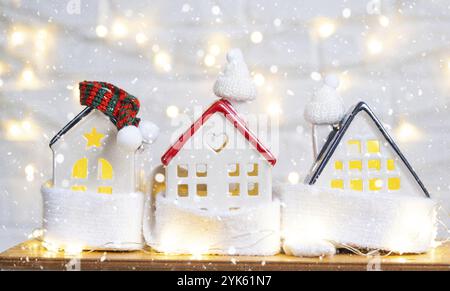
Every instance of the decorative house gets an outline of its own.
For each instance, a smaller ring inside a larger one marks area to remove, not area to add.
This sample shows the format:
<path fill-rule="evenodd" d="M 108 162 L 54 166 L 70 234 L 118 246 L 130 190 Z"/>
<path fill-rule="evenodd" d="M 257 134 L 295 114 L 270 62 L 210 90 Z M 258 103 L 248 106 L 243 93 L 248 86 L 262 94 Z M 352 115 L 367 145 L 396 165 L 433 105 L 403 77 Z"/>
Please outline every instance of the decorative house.
<path fill-rule="evenodd" d="M 399 253 L 424 253 L 434 246 L 436 234 L 436 207 L 423 183 L 382 124 L 365 102 L 359 102 L 347 114 L 343 110 L 343 104 L 336 90 L 339 84 L 338 79 L 329 77 L 323 86 L 305 108 L 305 118 L 313 124 L 313 146 L 324 145 L 312 151 L 317 153 L 316 159 L 304 185 L 287 185 L 279 189 L 285 206 L 282 210 L 283 223 L 282 230 L 285 235 L 283 247 L 286 253 L 302 256 L 334 255 L 336 248 L 361 249 L 376 249 Z M 322 136 L 327 136 L 323 141 L 317 137 L 317 127 L 322 127 Z"/>
<path fill-rule="evenodd" d="M 240 50 L 231 50 L 227 56 L 228 61 L 223 75 L 219 77 L 214 87 L 216 94 L 220 99 L 212 104 L 191 126 L 185 133 L 181 135 L 162 157 L 162 163 L 165 167 L 165 192 L 156 197 L 154 228 L 150 235 L 146 236 L 147 243 L 159 251 L 170 253 L 191 253 L 258 255 L 279 253 L 279 202 L 272 197 L 272 178 L 271 171 L 276 162 L 275 157 L 257 138 L 249 129 L 232 104 L 236 102 L 247 102 L 255 97 L 256 91 Z M 239 100 L 231 96 L 240 96 Z"/>
<path fill-rule="evenodd" d="M 50 145 L 53 152 L 53 178 L 50 184 L 43 187 L 45 241 L 59 248 L 66 248 L 75 244 L 82 248 L 93 249 L 136 249 L 142 247 L 142 217 L 144 194 L 139 191 L 135 168 L 135 156 L 138 151 L 143 152 L 142 135 L 137 127 L 140 120 L 136 118 L 139 108 L 139 101 L 124 91 L 108 83 L 90 82 L 80 82 L 81 104 L 87 106 L 51 140 Z"/>
<path fill-rule="evenodd" d="M 162 162 L 166 169 L 166 197 L 177 200 L 180 204 L 206 210 L 234 210 L 244 207 L 272 201 L 272 192 L 271 171 L 276 159 L 270 152 L 254 135 L 240 118 L 228 100 L 221 99 L 210 106 L 203 114 L 177 141 L 162 157 Z"/>
<path fill-rule="evenodd" d="M 398 193 L 421 197 L 422 196 L 430 197 L 429 193 L 420 179 L 385 128 L 367 104 L 360 101 L 343 119 L 338 126 L 333 129 L 319 155 L 307 180 L 307 184 L 338 189 L 347 189 L 369 193 L 379 192 Z"/>

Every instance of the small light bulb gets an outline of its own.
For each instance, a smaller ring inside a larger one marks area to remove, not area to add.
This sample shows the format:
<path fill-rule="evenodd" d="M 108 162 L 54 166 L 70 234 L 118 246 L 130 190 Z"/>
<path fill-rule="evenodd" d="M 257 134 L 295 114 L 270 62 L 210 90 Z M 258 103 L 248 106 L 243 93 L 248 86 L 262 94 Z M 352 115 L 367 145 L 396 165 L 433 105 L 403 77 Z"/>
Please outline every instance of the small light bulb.
<path fill-rule="evenodd" d="M 252 31 L 250 38 L 253 43 L 257 44 L 262 42 L 263 38 L 263 34 L 259 31 L 254 31 L 253 33 Z"/>
<path fill-rule="evenodd" d="M 108 28 L 106 26 L 102 25 L 98 25 L 96 28 L 96 35 L 101 38 L 103 38 L 107 36 L 108 32 Z"/>

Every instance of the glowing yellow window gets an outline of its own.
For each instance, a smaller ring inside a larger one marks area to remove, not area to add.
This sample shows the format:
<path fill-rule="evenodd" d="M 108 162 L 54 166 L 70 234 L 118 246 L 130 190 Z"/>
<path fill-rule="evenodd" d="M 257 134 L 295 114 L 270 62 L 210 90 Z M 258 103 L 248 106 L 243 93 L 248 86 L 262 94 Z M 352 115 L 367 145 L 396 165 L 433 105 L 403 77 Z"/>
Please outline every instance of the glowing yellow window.
<path fill-rule="evenodd" d="M 335 161 L 335 169 L 338 170 L 342 170 L 343 168 L 343 162 L 341 161 Z"/>
<path fill-rule="evenodd" d="M 381 189 L 383 185 L 383 181 L 381 179 L 377 178 L 371 178 L 373 179 L 369 179 L 369 190 L 374 191 L 376 191 L 381 190 Z"/>
<path fill-rule="evenodd" d="M 71 187 L 71 190 L 76 191 L 81 191 L 83 192 L 87 190 L 87 187 L 83 185 L 75 185 Z"/>
<path fill-rule="evenodd" d="M 349 169 L 353 170 L 357 170 L 361 171 L 362 169 L 362 161 L 360 160 L 352 160 L 350 161 L 349 162 Z"/>
<path fill-rule="evenodd" d="M 188 195 L 188 185 L 186 184 L 179 184 L 178 187 L 178 196 L 183 197 L 187 197 Z"/>
<path fill-rule="evenodd" d="M 370 160 L 368 160 L 368 168 L 372 170 L 380 170 L 381 168 L 381 164 L 380 160 L 374 159 Z"/>
<path fill-rule="evenodd" d="M 380 145 L 378 140 L 368 140 L 367 143 L 367 152 L 370 153 L 379 153 L 380 151 Z"/>
<path fill-rule="evenodd" d="M 357 154 L 361 153 L 361 142 L 358 140 L 348 140 L 347 145 L 348 143 L 348 152 L 351 153 Z"/>
<path fill-rule="evenodd" d="M 392 178 L 388 178 L 388 189 L 391 190 L 399 190 L 400 188 L 400 178 L 398 177 L 390 177 Z"/>
<path fill-rule="evenodd" d="M 99 171 L 98 173 L 99 179 L 106 180 L 112 179 L 113 177 L 113 169 L 112 165 L 105 159 L 101 158 L 99 160 Z"/>
<path fill-rule="evenodd" d="M 108 186 L 100 186 L 99 188 L 98 186 L 97 192 L 103 194 L 112 194 L 112 187 Z"/>
<path fill-rule="evenodd" d="M 252 164 L 248 164 L 248 176 L 258 176 L 258 164 L 256 163 L 250 163 Z"/>
<path fill-rule="evenodd" d="M 86 158 L 81 158 L 74 164 L 72 172 L 72 178 L 81 179 L 86 179 L 88 174 L 88 159 Z"/>
<path fill-rule="evenodd" d="M 201 197 L 206 197 L 207 195 L 207 184 L 198 184 L 196 185 L 197 195 Z"/>
<path fill-rule="evenodd" d="M 248 195 L 251 196 L 258 196 L 259 194 L 259 184 L 257 183 L 248 183 Z"/>
<path fill-rule="evenodd" d="M 236 163 L 237 164 L 232 163 L 234 164 L 229 164 L 228 167 L 228 175 L 234 177 L 241 175 L 240 174 L 240 165 Z"/>
<path fill-rule="evenodd" d="M 334 179 L 332 180 L 331 181 L 331 188 L 343 189 L 344 187 L 344 183 L 342 179 Z"/>
<path fill-rule="evenodd" d="M 395 170 L 395 164 L 393 159 L 388 159 L 387 162 L 387 170 L 391 171 Z"/>
<path fill-rule="evenodd" d="M 228 194 L 232 196 L 239 196 L 240 194 L 240 184 L 238 183 L 230 183 L 228 189 L 229 187 L 228 192 Z"/>
<path fill-rule="evenodd" d="M 350 180 L 350 187 L 352 190 L 361 191 L 363 190 L 363 183 L 362 179 L 354 179 Z"/>

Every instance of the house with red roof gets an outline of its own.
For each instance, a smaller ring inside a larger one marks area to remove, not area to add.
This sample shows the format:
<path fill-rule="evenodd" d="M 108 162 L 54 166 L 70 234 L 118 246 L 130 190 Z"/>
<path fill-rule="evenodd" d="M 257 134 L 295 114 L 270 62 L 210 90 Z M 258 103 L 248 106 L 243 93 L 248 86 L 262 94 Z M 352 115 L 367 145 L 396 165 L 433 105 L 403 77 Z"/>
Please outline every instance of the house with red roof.
<path fill-rule="evenodd" d="M 272 168 L 275 164 L 276 160 L 272 153 L 266 148 L 250 130 L 229 101 L 225 99 L 220 99 L 214 103 L 192 124 L 188 130 L 181 135 L 162 157 L 162 162 L 165 167 L 166 175 L 166 198 L 177 200 L 181 205 L 208 211 L 231 211 L 272 201 Z"/>

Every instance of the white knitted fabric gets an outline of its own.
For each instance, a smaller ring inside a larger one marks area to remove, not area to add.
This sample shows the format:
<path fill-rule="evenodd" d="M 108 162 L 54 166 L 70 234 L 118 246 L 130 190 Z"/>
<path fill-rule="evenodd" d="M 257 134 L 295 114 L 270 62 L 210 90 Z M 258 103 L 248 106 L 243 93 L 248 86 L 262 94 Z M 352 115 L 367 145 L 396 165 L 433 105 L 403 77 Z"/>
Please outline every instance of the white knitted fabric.
<path fill-rule="evenodd" d="M 345 109 L 342 98 L 336 89 L 340 82 L 334 78 L 327 78 L 322 88 L 321 88 L 315 93 L 313 97 L 306 106 L 304 113 L 305 119 L 309 122 L 313 124 L 337 124 L 341 120 L 345 113 Z"/>
<path fill-rule="evenodd" d="M 50 188 L 43 186 L 41 190 L 43 195 L 44 209 L 43 216 L 45 233 L 44 238 L 45 242 L 57 248 L 65 248 L 75 245 L 87 250 L 134 250 L 143 248 L 142 222 L 144 199 L 144 194 L 139 192 L 135 193 L 115 193 L 111 195 L 86 192 L 77 192 L 59 188 Z"/>
<path fill-rule="evenodd" d="M 328 189 L 315 186 L 297 185 L 284 185 L 275 189 L 282 198 L 282 230 L 285 240 L 288 244 L 285 248 L 285 253 L 293 253 L 299 256 L 311 256 L 318 248 L 322 248 L 325 241 L 331 242 L 337 245 L 344 244 L 359 248 L 377 249 L 401 253 L 420 253 L 428 251 L 435 246 L 436 228 L 436 204 L 430 198 L 414 197 L 389 193 L 368 193 Z M 315 241 L 319 244 L 317 248 L 311 246 L 311 241 Z"/>
<path fill-rule="evenodd" d="M 336 254 L 336 250 L 335 246 L 332 243 L 322 239 L 310 239 L 312 240 L 304 239 L 289 238 L 284 240 L 283 244 L 283 248 L 284 252 L 288 255 L 308 257 L 331 256 Z"/>
<path fill-rule="evenodd" d="M 158 251 L 179 254 L 199 254 L 258 255 L 273 255 L 280 252 L 280 205 L 278 201 L 240 210 L 229 211 L 222 213 L 213 213 L 197 209 L 191 209 L 183 207 L 176 202 L 169 200 L 161 195 L 157 195 L 153 226 L 143 225 L 147 244 Z M 150 224 L 151 220 L 145 219 L 144 223 Z"/>
<path fill-rule="evenodd" d="M 236 101 L 249 101 L 256 98 L 256 88 L 251 77 L 247 66 L 243 58 L 242 53 L 239 49 L 231 49 L 227 55 L 227 63 L 223 72 L 218 77 L 213 87 L 214 92 L 218 97 Z"/>

